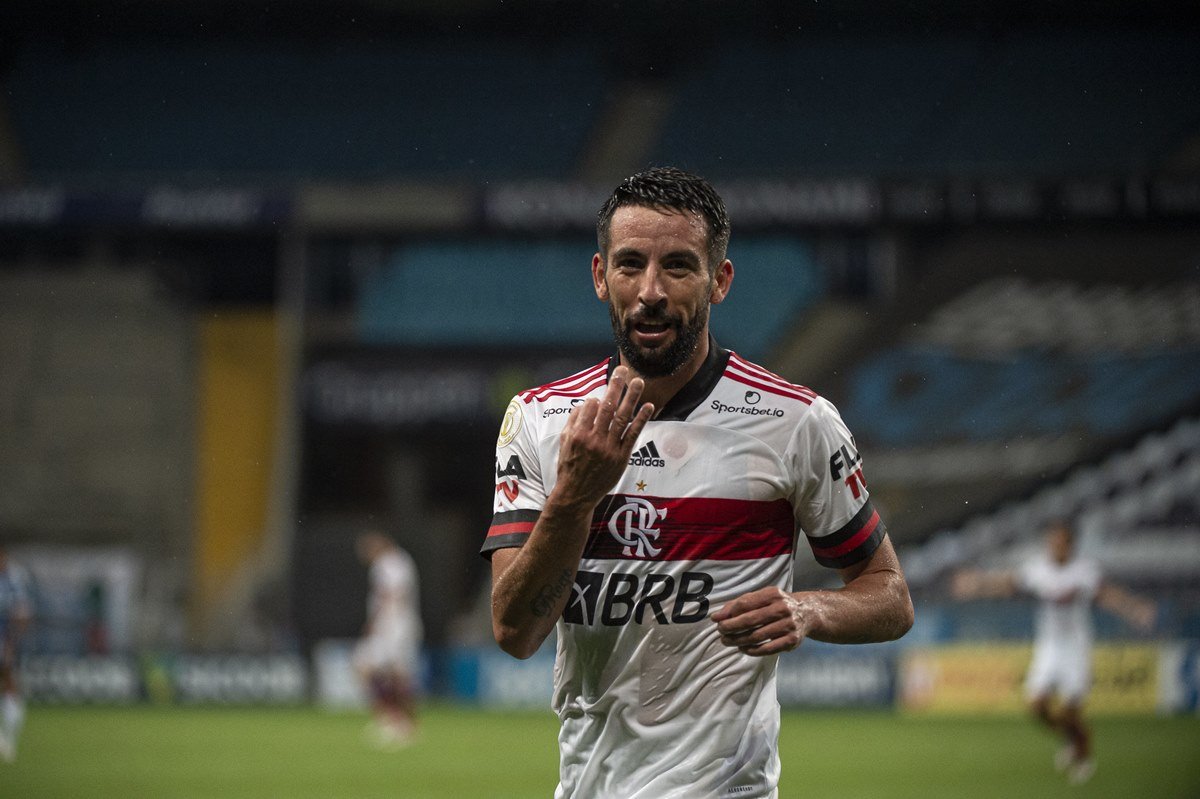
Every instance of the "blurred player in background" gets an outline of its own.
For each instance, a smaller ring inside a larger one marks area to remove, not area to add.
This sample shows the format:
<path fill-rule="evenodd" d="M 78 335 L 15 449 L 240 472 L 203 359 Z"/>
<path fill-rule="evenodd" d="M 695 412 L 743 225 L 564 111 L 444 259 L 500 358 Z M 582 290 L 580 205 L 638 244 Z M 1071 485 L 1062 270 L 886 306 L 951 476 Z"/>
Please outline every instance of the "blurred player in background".
<path fill-rule="evenodd" d="M 32 618 L 33 609 L 30 584 L 27 574 L 19 565 L 11 561 L 4 546 L 0 542 L 0 693 L 0 759 L 10 762 L 15 759 L 20 731 L 24 721 L 25 709 L 18 682 L 18 659 L 20 642 Z"/>
<path fill-rule="evenodd" d="M 559 799 L 649 799 L 777 796 L 779 709 L 775 690 L 776 658 L 808 638 L 845 644 L 895 639 L 910 628 L 913 611 L 905 579 L 883 524 L 869 499 L 854 441 L 831 403 L 722 348 L 709 334 L 709 308 L 726 297 L 734 275 L 725 255 L 730 226 L 722 200 L 705 180 L 668 167 L 628 177 L 600 211 L 592 275 L 597 298 L 607 303 L 619 354 L 573 376 L 517 395 L 509 406 L 497 442 L 495 515 L 482 551 L 493 563 L 493 632 L 504 651 L 528 658 L 557 627 L 558 641 L 553 705 L 561 720 Z M 838 570 L 845 586 L 837 590 L 791 592 L 796 541 L 806 539 L 819 563 Z"/>
<path fill-rule="evenodd" d="M 382 748 L 398 748 L 411 742 L 416 732 L 415 706 L 418 675 L 419 652 L 422 636 L 418 605 L 418 577 L 413 559 L 386 534 L 372 530 L 360 534 L 355 541 L 359 558 L 369 567 L 369 587 L 367 617 L 363 635 L 354 652 L 355 666 L 369 694 L 374 718 L 369 732 L 373 743 Z"/>
<path fill-rule="evenodd" d="M 1038 721 L 1065 738 L 1065 746 L 1056 754 L 1055 765 L 1074 783 L 1086 782 L 1096 769 L 1091 746 L 1091 734 L 1082 717 L 1082 708 L 1091 685 L 1092 633 L 1092 604 L 1096 604 L 1118 615 L 1141 631 L 1151 630 L 1158 611 L 1155 604 L 1103 579 L 1098 563 L 1077 554 L 1074 530 L 1068 523 L 1059 521 L 1047 526 L 1045 551 L 1014 571 L 962 570 L 953 577 L 952 592 L 957 599 L 1008 598 L 1025 592 L 1038 600 L 1033 657 L 1026 677 L 1026 693 L 1032 712 Z"/>

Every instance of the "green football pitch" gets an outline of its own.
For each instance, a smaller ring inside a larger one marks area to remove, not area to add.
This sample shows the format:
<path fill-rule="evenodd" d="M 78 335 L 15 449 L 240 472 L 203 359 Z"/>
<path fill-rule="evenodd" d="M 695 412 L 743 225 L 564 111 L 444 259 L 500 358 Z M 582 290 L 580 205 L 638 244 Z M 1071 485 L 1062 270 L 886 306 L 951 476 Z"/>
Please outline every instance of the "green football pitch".
<path fill-rule="evenodd" d="M 455 798 L 551 797 L 556 779 L 556 719 L 548 712 L 498 713 L 447 705 L 425 707 L 418 741 L 400 752 L 374 752 L 364 741 L 365 715 L 315 710 L 31 707 L 18 759 L 13 764 L 0 763 L 0 797 L 19 799 L 195 798 L 368 799 L 372 797 Z M 1098 770 L 1088 785 L 1070 788 L 1051 766 L 1055 741 L 1022 719 L 926 719 L 879 713 L 785 712 L 781 744 L 783 771 L 780 797 L 926 799 L 949 797 L 1112 797 L 1148 799 L 1200 797 L 1200 718 L 1098 719 L 1095 724 Z"/>

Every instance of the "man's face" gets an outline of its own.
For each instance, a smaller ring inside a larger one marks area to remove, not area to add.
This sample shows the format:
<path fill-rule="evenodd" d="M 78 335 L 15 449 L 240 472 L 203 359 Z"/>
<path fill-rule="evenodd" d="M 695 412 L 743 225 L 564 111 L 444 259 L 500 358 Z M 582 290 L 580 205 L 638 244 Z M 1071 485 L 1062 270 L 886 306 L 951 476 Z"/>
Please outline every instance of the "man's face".
<path fill-rule="evenodd" d="M 1064 564 L 1070 561 L 1073 549 L 1073 539 L 1071 531 L 1061 526 L 1054 526 L 1047 531 L 1047 542 L 1052 557 L 1057 563 Z"/>
<path fill-rule="evenodd" d="M 639 206 L 619 207 L 612 217 L 608 253 L 598 253 L 593 260 L 593 275 L 597 296 L 608 303 L 615 338 L 624 360 L 640 375 L 650 378 L 674 374 L 691 358 L 707 334 L 709 304 L 723 300 L 732 279 L 732 267 L 727 259 L 712 273 L 708 265 L 706 224 L 700 216 L 690 213 L 666 212 Z"/>

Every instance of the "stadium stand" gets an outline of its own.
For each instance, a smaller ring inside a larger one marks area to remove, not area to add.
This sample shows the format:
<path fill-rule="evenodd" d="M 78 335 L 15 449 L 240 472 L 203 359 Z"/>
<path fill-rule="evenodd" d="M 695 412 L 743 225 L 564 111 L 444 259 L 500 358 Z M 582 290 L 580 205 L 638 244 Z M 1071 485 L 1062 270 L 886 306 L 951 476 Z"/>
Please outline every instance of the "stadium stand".
<path fill-rule="evenodd" d="M 124 648 L 159 624 L 176 627 L 190 558 L 193 413 L 194 392 L 193 341 L 190 312 L 166 295 L 146 264 L 119 268 L 102 263 L 83 266 L 58 263 L 33 270 L 0 271 L 0 483 L 0 532 L 11 539 L 26 540 L 48 558 L 72 551 L 98 571 L 134 575 L 119 583 L 138 595 L 143 616 L 109 631 L 111 645 Z M 84 604 L 59 599 L 64 586 L 50 584 L 43 593 L 44 605 L 36 631 L 38 645 L 45 651 L 79 652 L 85 647 Z M 153 563 L 142 583 L 141 563 Z"/>
<path fill-rule="evenodd" d="M 1095 438 L 1125 435 L 1161 423 L 1200 401 L 1200 373 L 1191 367 L 1200 352 L 1200 287 L 1190 282 L 1158 286 L 1082 285 L 1066 281 L 1036 281 L 1025 278 L 997 278 L 982 283 L 937 308 L 909 334 L 907 343 L 884 349 L 861 361 L 852 372 L 845 410 L 859 421 L 858 433 L 868 445 L 897 447 L 953 441 L 1013 440 L 1026 436 L 1051 436 L 1069 432 Z"/>
<path fill-rule="evenodd" d="M 470 39 L 446 43 L 376 44 L 341 42 L 313 47 L 301 42 L 101 42 L 76 50 L 42 44 L 21 49 L 7 73 L 11 122 L 23 149 L 27 176 L 39 180 L 201 180 L 233 175 L 242 181 L 347 180 L 390 178 L 487 179 L 571 176 L 604 95 L 604 78 L 594 54 L 585 47 L 515 48 L 501 42 Z"/>
<path fill-rule="evenodd" d="M 1085 547 L 1113 574 L 1133 580 L 1160 579 L 1191 581 L 1200 575 L 1200 542 L 1194 534 L 1200 516 L 1200 418 L 1184 418 L 1163 433 L 1150 433 L 1131 448 L 1114 453 L 1097 464 L 1081 465 L 1063 479 L 1045 487 L 1024 501 L 1007 503 L 995 511 L 976 516 L 958 529 L 940 531 L 928 543 L 904 552 L 905 569 L 913 585 L 924 587 L 966 561 L 999 568 L 1012 566 L 1039 544 L 1043 526 L 1056 519 L 1078 519 Z"/>
<path fill-rule="evenodd" d="M 997 39 L 968 34 L 820 36 L 804 42 L 733 39 L 707 60 L 650 83 L 626 82 L 593 46 L 520 47 L 468 35 L 443 41 L 305 43 L 216 41 L 95 43 L 70 49 L 41 40 L 19 49 L 7 71 L 9 117 L 30 177 L 38 179 L 200 180 L 220 176 L 259 181 L 398 179 L 481 180 L 612 176 L 613 170 L 649 162 L 675 162 L 717 178 L 808 176 L 815 174 L 941 174 L 955 170 L 1064 174 L 1145 169 L 1167 161 L 1194 124 L 1186 101 L 1200 77 L 1188 35 L 1122 33 L 1060 35 L 1015 34 Z M 638 115 L 637 126 L 613 116 Z M 1155 59 L 1139 57 L 1153 46 Z M 617 164 L 596 163 L 605 154 Z"/>
<path fill-rule="evenodd" d="M 191 433 L 189 409 L 192 381 L 189 359 L 192 342 L 187 313 L 168 300 L 146 272 L 98 267 L 80 271 L 59 267 L 30 272 L 0 272 L 0 371 L 5 375 L 0 400 L 0 478 L 8 488 L 0 494 L 0 525 L 11 530 L 36 530 L 44 540 L 79 538 L 94 543 L 137 541 L 170 547 L 181 544 L 189 521 L 186 506 L 177 499 L 190 478 L 174 453 L 186 447 Z"/>
<path fill-rule="evenodd" d="M 595 241 L 585 238 L 567 241 L 495 241 L 401 245 L 380 269 L 363 281 L 356 309 L 361 340 L 377 344 L 544 344 L 547 320 L 554 321 L 557 342 L 607 345 L 612 340 L 602 304 L 596 300 L 590 284 L 589 254 L 595 250 Z M 747 274 L 738 280 L 738 289 L 713 315 L 713 331 L 720 340 L 723 330 L 744 356 L 759 359 L 780 341 L 794 318 L 813 305 L 824 293 L 821 273 L 810 247 L 798 239 L 785 236 L 743 237 L 731 245 L 729 255 L 735 266 L 744 259 Z"/>
<path fill-rule="evenodd" d="M 1200 349 L 1200 285 L 1187 282 L 1139 287 L 1117 285 L 1089 286 L 1062 280 L 1036 281 L 1026 277 L 1004 277 L 985 281 L 935 310 L 914 336 L 914 343 L 951 352 L 975 356 L 1002 356 L 1024 349 L 1082 353 L 1112 352 L 1133 353 L 1179 348 Z"/>
<path fill-rule="evenodd" d="M 708 175 L 773 177 L 781 173 L 846 172 L 897 174 L 920 172 L 1020 170 L 1031 175 L 1146 168 L 1162 161 L 1195 124 L 1187 100 L 1200 77 L 1191 37 L 1184 31 L 1170 37 L 1123 32 L 1063 35 L 1015 34 L 997 39 L 959 34 L 933 36 L 815 37 L 801 45 L 785 42 L 741 42 L 722 49 L 710 65 L 681 81 L 679 110 L 668 122 L 653 158 L 680 160 Z M 694 114 L 707 107 L 746 134 L 730 139 L 726 125 L 696 125 Z M 1142 57 L 1150 48 L 1157 54 L 1153 60 Z"/>

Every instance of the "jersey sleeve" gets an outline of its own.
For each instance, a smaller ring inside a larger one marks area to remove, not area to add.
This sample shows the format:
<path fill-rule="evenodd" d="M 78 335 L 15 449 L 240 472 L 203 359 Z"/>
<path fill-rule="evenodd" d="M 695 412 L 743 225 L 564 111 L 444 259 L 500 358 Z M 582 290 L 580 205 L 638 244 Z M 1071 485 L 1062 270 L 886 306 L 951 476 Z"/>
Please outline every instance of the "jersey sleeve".
<path fill-rule="evenodd" d="M 792 440 L 790 458 L 796 481 L 793 503 L 798 522 L 818 563 L 829 568 L 844 568 L 860 562 L 871 556 L 886 536 L 886 528 L 870 500 L 861 460 L 852 436 L 834 406 L 826 400 L 818 398 L 798 426 Z"/>
<path fill-rule="evenodd" d="M 1037 562 L 1033 559 L 1025 559 L 1013 572 L 1014 582 L 1017 589 L 1022 592 L 1033 595 L 1037 594 Z"/>
<path fill-rule="evenodd" d="M 532 421 L 533 415 L 519 397 L 513 399 L 507 407 L 497 441 L 495 464 L 496 479 L 492 519 L 487 536 L 481 548 L 481 554 L 490 559 L 491 553 L 498 549 L 523 546 L 539 517 L 545 501 L 545 489 Z"/>

